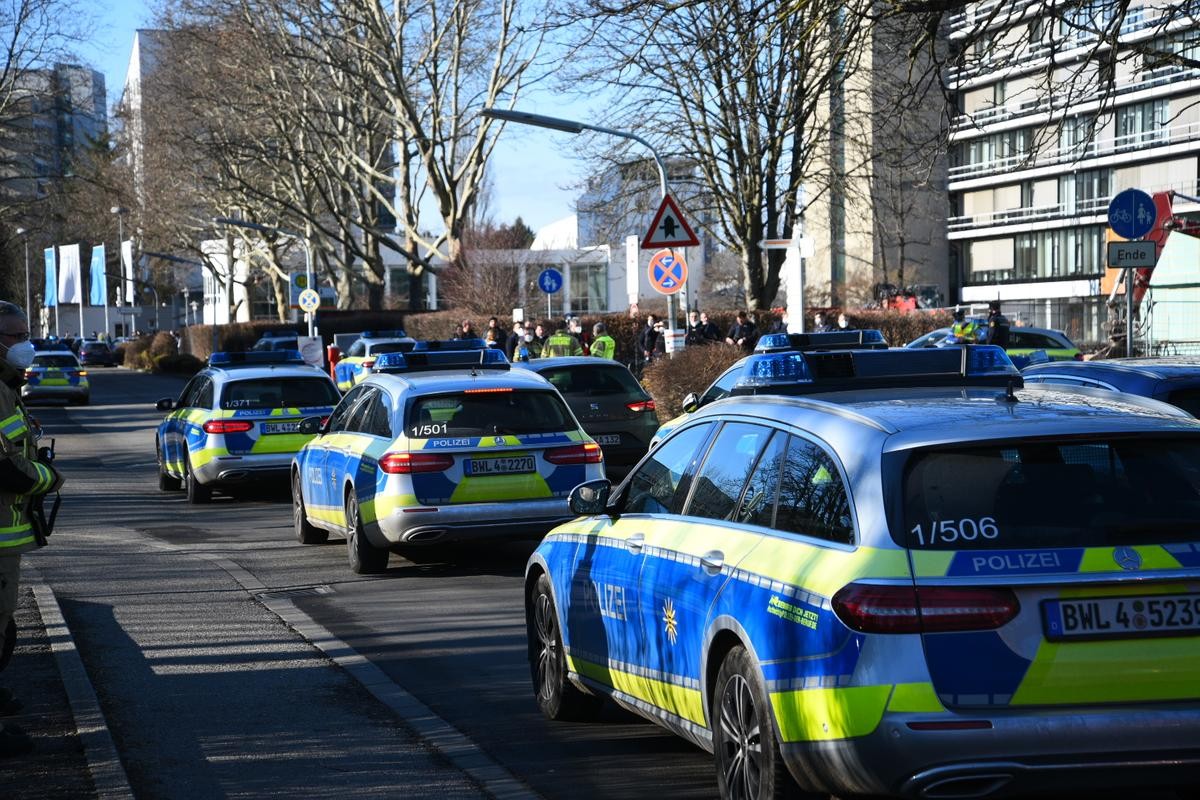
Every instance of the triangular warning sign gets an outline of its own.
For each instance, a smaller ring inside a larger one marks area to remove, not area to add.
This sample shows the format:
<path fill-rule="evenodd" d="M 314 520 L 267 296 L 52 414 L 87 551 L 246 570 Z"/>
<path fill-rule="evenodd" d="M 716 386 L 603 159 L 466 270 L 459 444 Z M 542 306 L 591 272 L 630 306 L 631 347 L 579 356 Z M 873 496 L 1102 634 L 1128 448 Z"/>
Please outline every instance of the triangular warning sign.
<path fill-rule="evenodd" d="M 665 195 L 641 244 L 641 249 L 654 249 L 666 247 L 678 247 L 699 246 L 699 240 L 684 218 L 682 213 L 670 195 Z"/>

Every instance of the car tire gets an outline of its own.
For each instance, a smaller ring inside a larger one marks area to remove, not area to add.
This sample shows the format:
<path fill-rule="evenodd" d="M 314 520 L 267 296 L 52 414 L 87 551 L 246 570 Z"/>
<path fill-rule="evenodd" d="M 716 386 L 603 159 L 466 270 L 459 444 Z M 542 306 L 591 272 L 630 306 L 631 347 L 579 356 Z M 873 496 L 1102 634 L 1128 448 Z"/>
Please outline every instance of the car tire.
<path fill-rule="evenodd" d="M 189 504 L 206 504 L 210 502 L 212 497 L 212 489 L 199 483 L 195 476 L 190 464 L 190 460 L 185 457 L 184 466 L 185 477 L 184 478 L 184 485 L 186 492 L 187 500 Z"/>
<path fill-rule="evenodd" d="M 308 522 L 303 502 L 300 474 L 298 471 L 293 473 L 292 483 L 293 517 L 295 534 L 299 543 L 307 545 L 324 544 L 328 539 L 328 532 L 315 526 Z"/>
<path fill-rule="evenodd" d="M 595 717 L 603 703 L 603 698 L 582 691 L 568 680 L 562 637 L 549 577 L 542 573 L 531 590 L 526 612 L 528 655 L 532 682 L 538 707 L 547 719 L 558 721 L 584 721 Z"/>
<path fill-rule="evenodd" d="M 774 718 L 762 678 L 748 651 L 744 647 L 736 646 L 726 656 L 719 670 L 711 708 L 713 740 L 720 798 L 786 798 L 802 796 L 784 763 L 780 751 Z"/>
<path fill-rule="evenodd" d="M 156 452 L 158 464 L 158 488 L 163 491 L 179 491 L 182 487 L 182 482 L 177 478 L 169 474 L 167 470 L 160 446 L 156 446 Z"/>
<path fill-rule="evenodd" d="M 386 570 L 390 553 L 388 549 L 374 547 L 366 537 L 361 519 L 357 498 L 352 490 L 347 496 L 345 504 L 345 514 L 347 530 L 347 551 L 350 568 L 356 574 L 379 574 Z"/>
<path fill-rule="evenodd" d="M 73 405 L 85 406 L 89 405 L 90 401 L 90 396 L 84 396 L 75 398 L 70 401 Z"/>

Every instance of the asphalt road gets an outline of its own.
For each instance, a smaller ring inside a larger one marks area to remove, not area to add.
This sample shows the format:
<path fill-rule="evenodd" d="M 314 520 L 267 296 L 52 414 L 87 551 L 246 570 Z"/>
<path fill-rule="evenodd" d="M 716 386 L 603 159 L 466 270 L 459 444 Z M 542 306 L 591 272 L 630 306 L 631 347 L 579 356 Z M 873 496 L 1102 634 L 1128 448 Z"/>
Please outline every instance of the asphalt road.
<path fill-rule="evenodd" d="M 714 769 L 709 755 L 633 716 L 612 708 L 599 724 L 548 724 L 534 705 L 525 657 L 522 574 L 532 541 L 454 555 L 451 561 L 413 563 L 394 555 L 387 574 L 366 579 L 350 573 L 342 540 L 306 547 L 294 541 L 287 487 L 260 487 L 240 498 L 219 497 L 209 506 L 188 506 L 182 494 L 158 491 L 153 447 L 157 397 L 177 395 L 183 380 L 121 370 L 93 370 L 91 407 L 35 407 L 47 435 L 56 439 L 60 465 L 69 477 L 59 524 L 50 546 L 31 557 L 57 594 L 91 676 L 138 797 L 249 797 L 275 794 L 314 797 L 335 795 L 429 797 L 475 796 L 476 786 L 426 747 L 394 716 L 275 616 L 213 559 L 228 559 L 346 642 L 533 790 L 547 798 L 695 798 L 715 795 Z"/>

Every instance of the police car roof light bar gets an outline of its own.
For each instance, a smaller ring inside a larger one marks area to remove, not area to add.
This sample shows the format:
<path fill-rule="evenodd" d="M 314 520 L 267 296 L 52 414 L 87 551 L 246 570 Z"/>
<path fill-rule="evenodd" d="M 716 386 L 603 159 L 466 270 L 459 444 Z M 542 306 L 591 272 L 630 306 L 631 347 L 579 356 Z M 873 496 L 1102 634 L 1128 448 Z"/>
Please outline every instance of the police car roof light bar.
<path fill-rule="evenodd" d="M 511 366 L 502 351 L 491 349 L 478 350 L 414 351 L 407 353 L 386 353 L 378 357 L 372 370 L 376 373 L 397 374 L 440 370 L 467 369 L 508 370 Z"/>
<path fill-rule="evenodd" d="M 943 348 L 932 350 L 866 350 L 798 352 L 790 351 L 755 354 L 747 358 L 743 373 L 734 388 L 734 394 L 780 393 L 803 394 L 873 388 L 960 386 L 1007 386 L 1011 380 L 1018 387 L 1024 385 L 1019 372 L 1002 348 L 989 345 L 973 345 L 956 348 Z"/>
<path fill-rule="evenodd" d="M 874 329 L 809 333 L 783 333 L 767 334 L 761 337 L 755 347 L 755 352 L 797 351 L 859 349 L 887 349 L 888 344 L 881 331 Z"/>
<path fill-rule="evenodd" d="M 438 351 L 476 351 L 488 349 L 485 341 L 479 337 L 472 339 L 442 340 L 422 340 L 417 342 L 413 352 Z"/>
<path fill-rule="evenodd" d="M 361 332 L 360 338 L 367 339 L 400 338 L 407 338 L 407 333 L 402 329 L 393 329 L 391 330 L 366 330 Z"/>
<path fill-rule="evenodd" d="M 226 367 L 251 366 L 259 366 L 275 364 L 306 364 L 299 350 L 277 350 L 275 351 L 218 352 L 211 354 L 208 362 L 209 366 Z"/>

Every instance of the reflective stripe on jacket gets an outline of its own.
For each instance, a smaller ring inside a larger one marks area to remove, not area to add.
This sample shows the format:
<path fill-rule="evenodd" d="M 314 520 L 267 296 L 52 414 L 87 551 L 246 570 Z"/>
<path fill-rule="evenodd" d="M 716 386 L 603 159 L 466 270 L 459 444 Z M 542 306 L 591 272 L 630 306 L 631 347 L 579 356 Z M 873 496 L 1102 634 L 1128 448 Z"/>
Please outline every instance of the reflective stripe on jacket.
<path fill-rule="evenodd" d="M 557 332 L 552 335 L 547 340 L 541 351 L 541 357 L 570 356 L 582 355 L 582 347 L 576 338 L 567 332 Z"/>
<path fill-rule="evenodd" d="M 0 384 L 0 554 L 11 555 L 34 549 L 36 544 L 28 508 L 30 496 L 44 494 L 54 487 L 58 477 L 51 468 L 36 461 L 36 444 L 31 424 L 16 390 L 5 384 Z"/>
<path fill-rule="evenodd" d="M 600 358 L 611 360 L 615 360 L 615 340 L 606 334 L 603 334 L 595 339 L 591 346 L 591 355 Z"/>

